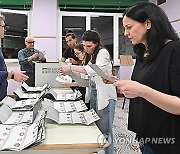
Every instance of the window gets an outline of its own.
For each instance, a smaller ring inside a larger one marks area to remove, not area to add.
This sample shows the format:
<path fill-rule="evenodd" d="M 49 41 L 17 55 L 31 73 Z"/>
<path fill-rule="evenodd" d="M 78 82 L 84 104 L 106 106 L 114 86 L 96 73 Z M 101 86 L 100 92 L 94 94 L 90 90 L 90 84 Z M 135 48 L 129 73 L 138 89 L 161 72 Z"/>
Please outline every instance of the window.
<path fill-rule="evenodd" d="M 27 11 L 23 11 L 7 10 L 2 10 L 4 9 L 0 10 L 1 14 L 2 14 L 5 16 L 7 29 L 5 33 L 4 39 L 1 39 L 1 46 L 5 59 L 11 59 L 13 58 L 17 59 L 17 52 L 21 49 L 25 47 L 24 43 L 24 39 L 27 35 L 27 28 L 28 30 L 27 21 Z"/>
<path fill-rule="evenodd" d="M 58 44 L 59 52 L 59 60 L 62 56 L 62 53 L 65 47 L 66 47 L 66 43 L 64 38 L 67 27 L 68 28 L 74 29 L 74 32 L 78 39 L 79 42 L 84 31 L 88 30 L 93 29 L 95 28 L 99 33 L 101 37 L 101 41 L 103 45 L 107 48 L 114 61 L 114 65 L 118 65 L 120 64 L 119 55 L 121 52 L 119 47 L 123 45 L 118 41 L 122 41 L 120 37 L 120 35 L 119 31 L 122 31 L 122 26 L 121 22 L 122 14 L 120 13 L 108 13 L 88 12 L 70 12 L 60 11 L 59 14 L 60 29 L 61 29 L 58 35 L 59 35 L 59 41 L 57 42 L 63 42 Z M 132 45 L 127 45 L 130 46 Z"/>

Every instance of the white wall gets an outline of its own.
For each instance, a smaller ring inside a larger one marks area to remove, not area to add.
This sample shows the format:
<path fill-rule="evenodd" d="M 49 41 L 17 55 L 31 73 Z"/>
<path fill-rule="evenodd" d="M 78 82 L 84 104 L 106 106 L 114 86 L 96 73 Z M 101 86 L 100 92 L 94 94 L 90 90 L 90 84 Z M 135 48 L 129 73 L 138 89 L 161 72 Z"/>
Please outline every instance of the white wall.
<path fill-rule="evenodd" d="M 164 4 L 159 5 L 166 13 L 170 21 L 174 21 L 175 20 L 180 19 L 180 8 L 179 10 L 180 5 L 180 1 L 178 0 L 166 0 L 166 3 L 162 3 Z M 172 22 L 172 25 L 177 32 L 180 32 L 180 21 L 176 21 L 178 22 Z M 150 0 L 148 1 L 156 4 L 157 4 L 157 0 Z"/>

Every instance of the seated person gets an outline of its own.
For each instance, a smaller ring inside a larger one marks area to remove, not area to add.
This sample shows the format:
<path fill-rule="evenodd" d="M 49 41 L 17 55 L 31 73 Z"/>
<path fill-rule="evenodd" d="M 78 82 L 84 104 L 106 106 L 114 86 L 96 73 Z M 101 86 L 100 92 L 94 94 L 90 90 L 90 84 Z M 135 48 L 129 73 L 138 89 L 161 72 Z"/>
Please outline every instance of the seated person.
<path fill-rule="evenodd" d="M 45 62 L 46 62 L 46 58 L 42 55 L 44 54 L 38 50 L 34 49 L 34 44 L 35 42 L 33 37 L 29 36 L 25 38 L 25 42 L 26 48 L 22 49 L 18 52 L 18 58 L 20 66 L 21 71 L 26 71 L 26 73 L 29 77 L 29 79 L 25 81 L 28 85 L 34 87 L 35 85 L 35 63 L 32 61 Z"/>

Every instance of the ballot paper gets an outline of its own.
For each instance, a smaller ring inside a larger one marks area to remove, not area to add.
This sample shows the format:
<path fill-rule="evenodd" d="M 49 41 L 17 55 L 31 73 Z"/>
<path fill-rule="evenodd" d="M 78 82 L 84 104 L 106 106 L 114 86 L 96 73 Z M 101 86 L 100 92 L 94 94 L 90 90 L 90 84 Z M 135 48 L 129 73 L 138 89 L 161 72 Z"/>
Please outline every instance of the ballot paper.
<path fill-rule="evenodd" d="M 80 87 L 89 87 L 89 79 L 84 79 L 76 75 L 71 71 L 67 71 L 67 74 L 74 80 L 78 83 Z"/>
<path fill-rule="evenodd" d="M 45 94 L 45 96 L 44 97 L 48 99 L 55 100 L 75 100 L 81 98 L 82 95 L 79 90 L 75 90 L 73 93 L 69 93 L 61 94 L 63 93 L 58 94 L 54 91 L 51 89 Z"/>
<path fill-rule="evenodd" d="M 71 83 L 72 82 L 72 78 L 68 75 L 64 75 L 60 73 L 59 72 L 56 78 L 56 81 L 60 82 L 64 82 Z"/>
<path fill-rule="evenodd" d="M 8 150 L 19 151 L 28 147 L 28 146 L 37 144 L 42 142 L 45 138 L 45 129 L 44 120 L 45 116 L 42 115 L 45 115 L 41 112 L 40 112 L 37 117 L 38 117 L 34 123 L 30 125 L 18 125 L 14 126 L 10 125 L 0 124 L 0 150 Z"/>
<path fill-rule="evenodd" d="M 3 104 L 0 108 L 0 123 L 3 124 L 8 124 L 15 125 L 24 123 L 29 124 L 31 124 L 33 121 L 34 116 L 33 115 L 33 111 L 25 111 L 27 112 L 19 111 L 13 112 L 8 106 L 4 104 L 4 106 Z"/>
<path fill-rule="evenodd" d="M 112 82 L 113 84 L 116 80 L 116 79 L 107 75 L 95 64 L 88 64 L 97 74 L 103 78 Z"/>
<path fill-rule="evenodd" d="M 89 125 L 94 122 L 100 119 L 100 118 L 94 110 L 95 109 L 88 110 L 90 111 L 82 112 L 76 112 L 66 113 L 62 113 L 58 112 L 55 108 L 51 107 L 48 108 L 50 109 L 48 109 L 46 118 L 49 119 L 53 120 L 54 121 L 59 124 L 80 124 Z"/>
<path fill-rule="evenodd" d="M 24 91 L 27 92 L 41 92 L 47 88 L 48 88 L 48 84 L 44 84 L 44 86 L 40 87 L 29 87 L 24 81 L 21 86 Z"/>
<path fill-rule="evenodd" d="M 34 99 L 21 100 L 17 101 L 14 99 L 10 97 L 6 96 L 1 102 L 1 103 L 5 104 L 11 108 L 13 110 L 21 110 L 25 111 L 32 110 L 32 109 L 34 106 L 39 100 L 38 98 Z"/>
<path fill-rule="evenodd" d="M 49 107 L 53 107 L 54 108 L 59 112 L 64 113 L 76 111 L 76 112 L 80 112 L 88 109 L 83 100 L 75 101 L 53 101 L 48 99 L 44 99 L 43 104 L 43 108 L 44 110 L 48 110 Z"/>
<path fill-rule="evenodd" d="M 29 98 L 34 99 L 39 97 L 40 96 L 42 95 L 38 93 L 25 93 L 21 90 L 23 89 L 17 89 L 13 92 L 18 98 L 19 99 L 28 99 Z M 43 92 L 42 91 L 42 93 L 43 93 Z"/>

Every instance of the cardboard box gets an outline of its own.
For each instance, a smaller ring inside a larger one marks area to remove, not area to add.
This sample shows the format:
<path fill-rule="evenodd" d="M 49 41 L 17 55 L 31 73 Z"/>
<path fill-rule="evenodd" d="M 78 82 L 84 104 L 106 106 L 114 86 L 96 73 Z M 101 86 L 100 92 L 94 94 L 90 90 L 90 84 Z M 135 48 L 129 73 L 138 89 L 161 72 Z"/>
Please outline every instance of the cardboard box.
<path fill-rule="evenodd" d="M 57 81 L 56 82 L 56 78 L 58 74 L 59 69 L 61 64 L 57 62 L 48 62 L 46 63 L 35 63 L 35 86 L 42 86 L 47 83 L 52 87 L 62 87 L 62 84 Z"/>
<path fill-rule="evenodd" d="M 120 55 L 120 65 L 127 66 L 132 66 L 133 64 L 133 60 L 132 55 Z"/>

